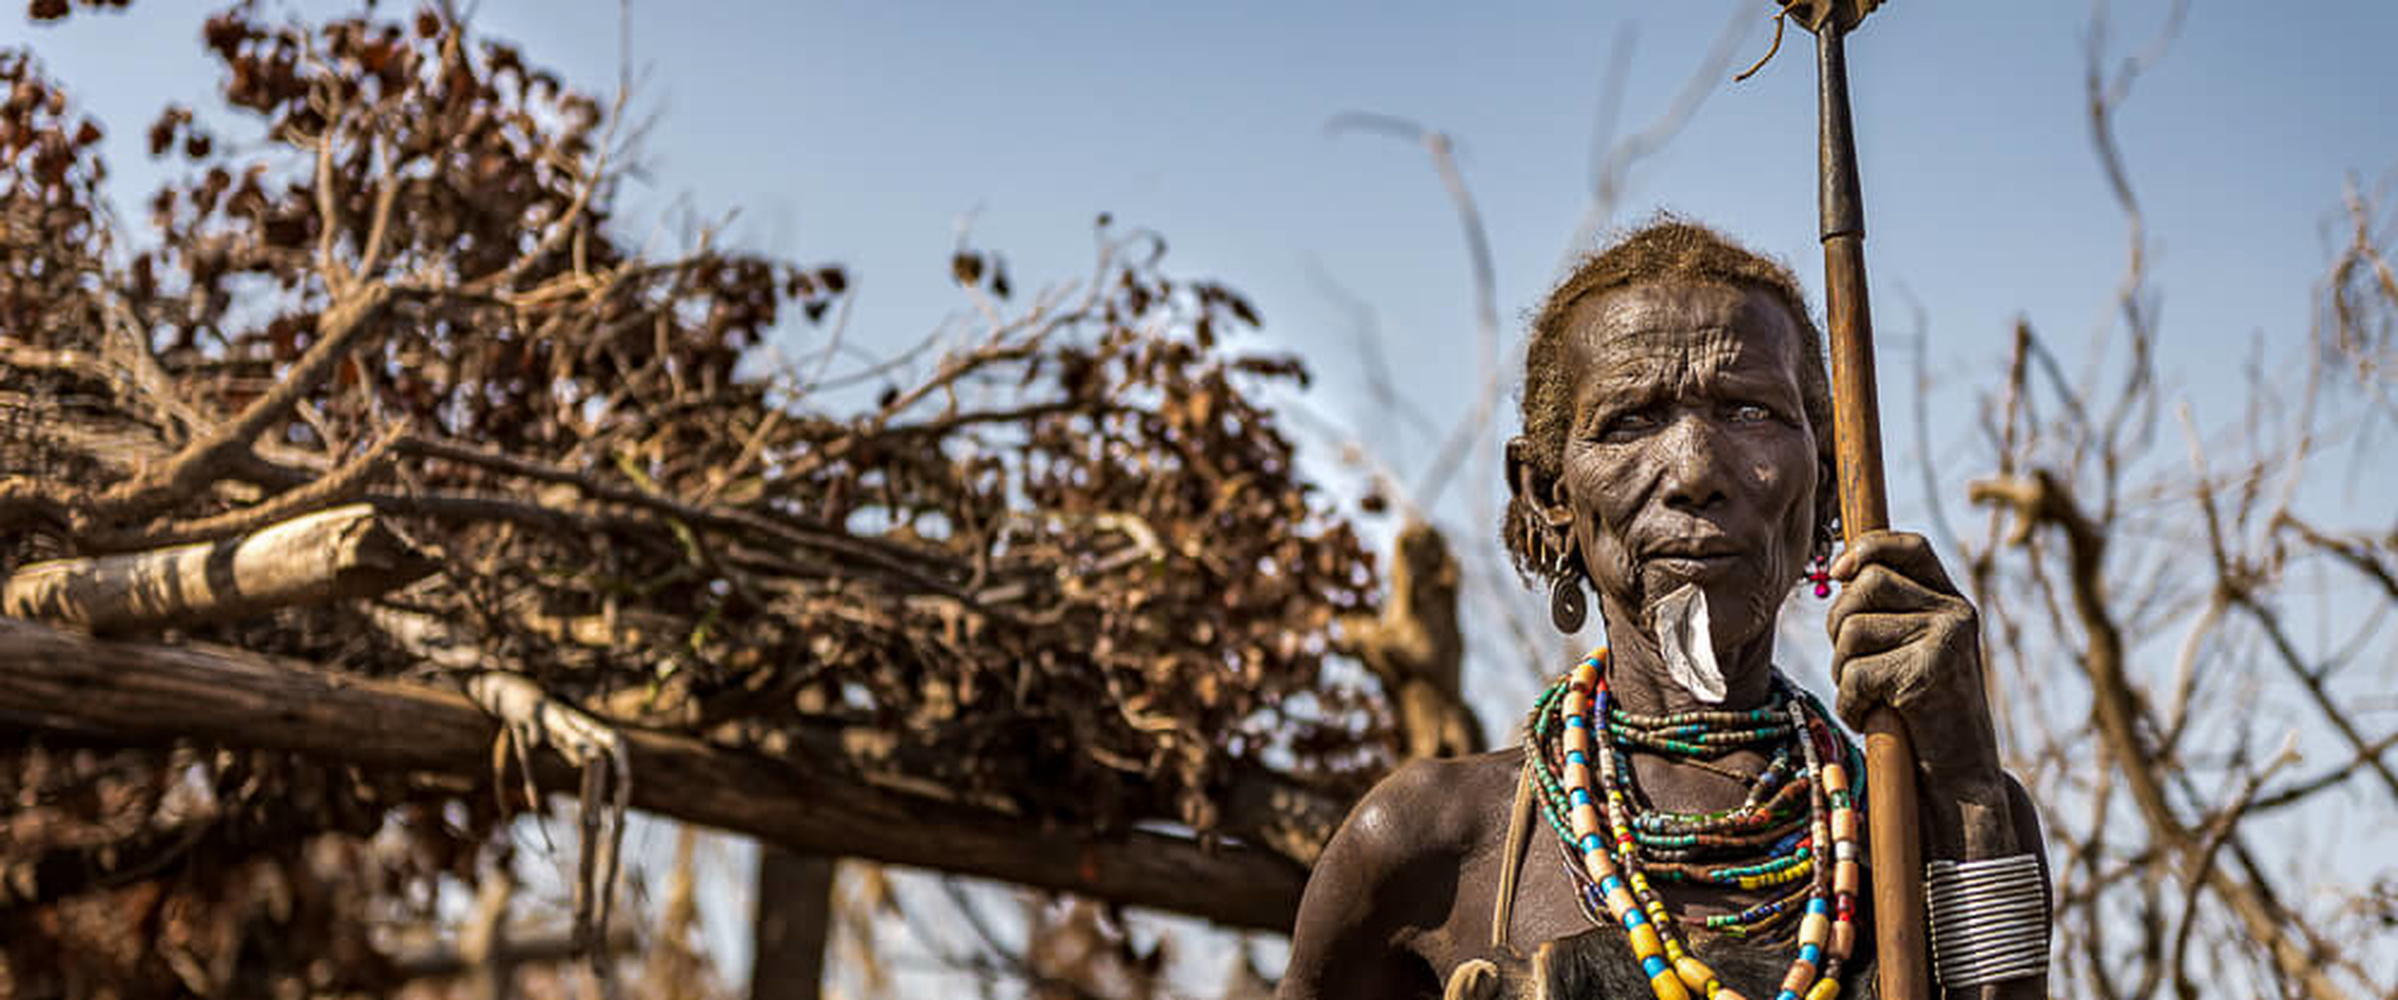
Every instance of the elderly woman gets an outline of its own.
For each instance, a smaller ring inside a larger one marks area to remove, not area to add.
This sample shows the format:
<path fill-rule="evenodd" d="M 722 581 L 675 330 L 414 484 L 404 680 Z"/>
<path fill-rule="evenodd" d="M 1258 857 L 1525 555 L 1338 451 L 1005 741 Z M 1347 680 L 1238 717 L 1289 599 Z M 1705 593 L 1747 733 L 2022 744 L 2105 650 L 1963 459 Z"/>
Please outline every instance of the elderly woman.
<path fill-rule="evenodd" d="M 1876 704 L 1895 707 L 1918 746 L 1923 844 L 1938 895 L 1971 899 L 1934 898 L 1933 916 L 1948 944 L 1939 964 L 1950 996 L 2042 996 L 2047 878 L 2035 813 L 2019 786 L 2001 770 L 1983 682 L 1976 617 L 1922 537 L 1893 531 L 1868 535 L 1835 558 L 1829 399 L 1821 339 L 1790 271 L 1699 225 L 1666 218 L 1590 256 L 1547 298 L 1532 325 L 1521 403 L 1522 432 L 1505 450 L 1511 500 L 1502 535 L 1519 568 L 1550 583 L 1553 618 L 1569 634 L 1582 626 L 1585 584 L 1595 593 L 1610 645 L 1571 665 L 1532 709 L 1522 746 L 1463 759 L 1413 762 L 1375 786 L 1335 835 L 1306 886 L 1281 995 L 1287 998 L 1429 996 L 1790 1000 L 1873 996 L 1861 756 L 1816 700 L 1773 667 L 1776 614 L 1797 584 L 1825 597 L 1832 579 L 1845 584 L 1828 612 L 1839 715 L 1855 725 Z"/>

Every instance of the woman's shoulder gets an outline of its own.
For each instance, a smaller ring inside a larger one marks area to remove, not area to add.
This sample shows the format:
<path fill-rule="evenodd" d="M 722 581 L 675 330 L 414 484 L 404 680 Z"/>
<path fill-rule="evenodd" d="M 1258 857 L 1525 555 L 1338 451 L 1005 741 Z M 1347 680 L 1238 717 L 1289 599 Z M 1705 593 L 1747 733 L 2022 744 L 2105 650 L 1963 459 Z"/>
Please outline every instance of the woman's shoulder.
<path fill-rule="evenodd" d="M 1358 813 L 1368 813 L 1439 847 L 1471 853 L 1504 831 L 1521 772 L 1522 751 L 1511 747 L 1458 757 L 1416 759 L 1399 766 L 1377 783 L 1356 808 Z"/>
<path fill-rule="evenodd" d="M 1487 850 L 1503 835 L 1519 774 L 1521 751 L 1513 748 L 1452 758 L 1426 758 L 1407 761 L 1384 776 L 1356 803 L 1326 849 L 1325 862 L 1335 861 L 1367 877 L 1404 875 L 1406 870 L 1425 863 L 1455 864 L 1458 860 Z"/>

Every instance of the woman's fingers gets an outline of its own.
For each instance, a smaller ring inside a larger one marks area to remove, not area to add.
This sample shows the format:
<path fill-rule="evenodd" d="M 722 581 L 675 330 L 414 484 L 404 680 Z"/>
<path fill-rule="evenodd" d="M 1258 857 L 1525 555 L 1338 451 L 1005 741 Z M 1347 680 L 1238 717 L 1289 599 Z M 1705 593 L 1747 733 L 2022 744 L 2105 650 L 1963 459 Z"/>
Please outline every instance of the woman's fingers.
<path fill-rule="evenodd" d="M 1921 615 L 1861 612 L 1845 616 L 1833 629 L 1833 648 L 1836 663 L 1872 656 L 1901 648 L 1924 637 L 1928 632 L 1928 624 Z"/>
<path fill-rule="evenodd" d="M 1875 531 L 1859 538 L 1830 568 L 1831 575 L 1845 583 L 1826 620 L 1833 642 L 1838 715 L 1852 727 L 1861 727 L 1872 708 L 1887 705 L 1901 712 L 1914 739 L 1920 764 L 1938 773 L 1979 773 L 1996 768 L 1995 740 L 1982 690 L 1976 615 L 1970 603 L 1958 594 L 1928 542 L 1917 534 Z"/>
<path fill-rule="evenodd" d="M 1866 717 L 1872 709 L 1886 705 L 1897 706 L 1903 696 L 1911 694 L 1922 677 L 1915 658 L 1903 652 L 1891 652 L 1848 659 L 1842 663 L 1837 682 L 1836 712 L 1852 730 L 1863 731 Z"/>
<path fill-rule="evenodd" d="M 1827 569 L 1834 579 L 1849 582 L 1868 566 L 1880 565 L 1935 592 L 1952 595 L 1958 594 L 1929 542 L 1922 536 L 1911 532 L 1878 531 L 1865 534 L 1852 542 Z"/>
<path fill-rule="evenodd" d="M 1835 615 L 1865 611 L 1889 611 L 1893 612 L 1930 611 L 1946 608 L 1958 599 L 1954 595 L 1942 592 L 1880 564 L 1866 566 L 1845 583 L 1831 611 Z"/>

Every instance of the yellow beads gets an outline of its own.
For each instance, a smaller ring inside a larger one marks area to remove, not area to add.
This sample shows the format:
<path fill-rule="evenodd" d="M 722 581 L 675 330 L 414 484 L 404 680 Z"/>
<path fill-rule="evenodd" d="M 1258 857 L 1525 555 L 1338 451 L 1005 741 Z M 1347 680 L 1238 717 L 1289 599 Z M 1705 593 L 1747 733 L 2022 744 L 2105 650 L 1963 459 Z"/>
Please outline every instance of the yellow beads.
<path fill-rule="evenodd" d="M 1827 978 L 1818 981 L 1804 996 L 1804 1000 L 1833 1000 L 1839 993 L 1840 985 L 1837 980 Z"/>
<path fill-rule="evenodd" d="M 1668 970 L 1657 974 L 1651 978 L 1652 989 L 1658 1000 L 1690 1000 L 1689 994 L 1675 972 Z"/>
<path fill-rule="evenodd" d="M 1783 885 L 1811 876 L 1814 870 L 1811 858 L 1779 871 L 1755 875 L 1740 876 L 1737 883 L 1741 889 L 1752 890 Z"/>
<path fill-rule="evenodd" d="M 1673 964 L 1676 973 L 1685 985 L 1707 997 L 1715 997 L 1721 988 L 1721 984 L 1712 969 L 1695 958 L 1685 955 L 1676 959 Z M 1673 947 L 1672 951 L 1681 951 Z"/>
<path fill-rule="evenodd" d="M 1643 961 L 1650 957 L 1663 955 L 1664 948 L 1654 924 L 1645 923 L 1629 928 L 1629 942 L 1636 960 Z"/>

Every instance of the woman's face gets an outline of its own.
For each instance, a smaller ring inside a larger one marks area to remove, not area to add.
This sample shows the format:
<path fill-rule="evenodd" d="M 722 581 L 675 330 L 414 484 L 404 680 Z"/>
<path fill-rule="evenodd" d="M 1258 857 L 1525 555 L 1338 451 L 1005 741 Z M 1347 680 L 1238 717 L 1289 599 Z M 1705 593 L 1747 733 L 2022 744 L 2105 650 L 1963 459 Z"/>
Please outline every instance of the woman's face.
<path fill-rule="evenodd" d="M 1577 303 L 1567 317 L 1563 360 L 1570 366 L 1573 408 L 1557 499 L 1570 510 L 1579 552 L 1612 622 L 1634 624 L 1654 636 L 1649 613 L 1654 602 L 1690 582 L 1706 591 L 1717 650 L 1726 652 L 1765 635 L 1810 552 L 1822 467 L 1801 398 L 1802 340 L 1793 318 L 1780 300 L 1760 289 L 1660 281 L 1610 290 Z"/>

